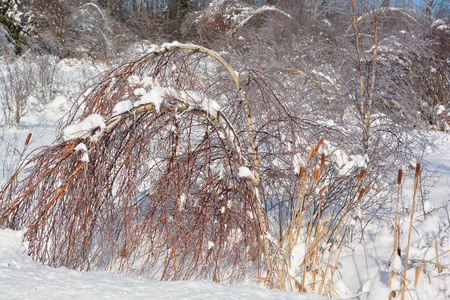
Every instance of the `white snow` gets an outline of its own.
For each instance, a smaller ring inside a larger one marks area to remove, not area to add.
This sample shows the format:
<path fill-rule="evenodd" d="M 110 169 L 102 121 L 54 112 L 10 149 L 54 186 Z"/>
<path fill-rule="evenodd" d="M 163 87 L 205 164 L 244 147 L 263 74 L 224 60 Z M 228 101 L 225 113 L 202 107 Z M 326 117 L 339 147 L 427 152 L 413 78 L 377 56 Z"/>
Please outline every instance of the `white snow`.
<path fill-rule="evenodd" d="M 63 139 L 66 141 L 81 138 L 86 138 L 90 135 L 93 130 L 98 129 L 102 132 L 106 127 L 106 125 L 102 116 L 98 114 L 92 114 L 84 119 L 79 123 L 73 124 L 66 127 L 63 131 Z M 95 137 L 100 133 L 96 133 Z"/>
<path fill-rule="evenodd" d="M 145 94 L 146 94 L 147 91 L 143 88 L 136 88 L 133 92 L 133 94 L 137 96 L 141 96 Z"/>
<path fill-rule="evenodd" d="M 74 150 L 83 152 L 82 158 L 80 160 L 83 162 L 89 162 L 89 153 L 87 147 L 84 143 L 79 143 L 75 148 Z"/>
<path fill-rule="evenodd" d="M 301 243 L 301 242 L 296 244 L 293 248 L 291 252 L 291 262 L 292 268 L 291 266 L 290 272 L 291 276 L 297 276 L 300 270 L 299 267 L 302 263 L 306 254 L 307 250 L 307 244 L 305 243 Z"/>
<path fill-rule="evenodd" d="M 104 300 L 123 299 L 249 299 L 274 299 L 323 300 L 328 298 L 310 294 L 303 294 L 278 290 L 270 290 L 260 287 L 239 284 L 231 285 L 224 285 L 207 281 L 180 281 L 166 282 L 148 279 L 144 277 L 129 277 L 110 272 L 100 271 L 81 272 L 65 268 L 53 268 L 34 261 L 27 254 L 27 245 L 22 242 L 23 232 L 6 229 L 0 229 L 0 299 L 31 299 L 35 300 L 42 299 L 50 300 L 81 299 L 100 299 Z M 209 241 L 208 246 L 214 247 L 213 243 Z"/>
<path fill-rule="evenodd" d="M 159 112 L 161 104 L 164 100 L 164 98 L 167 92 L 166 89 L 159 86 L 156 86 L 152 88 L 150 92 L 145 93 L 140 99 L 141 100 L 134 102 L 134 107 L 139 107 L 137 106 L 148 104 L 153 104 L 155 107 L 155 111 Z"/>
<path fill-rule="evenodd" d="M 256 179 L 253 173 L 248 167 L 242 166 L 240 168 L 239 166 L 238 176 L 242 178 L 248 179 L 254 181 L 256 181 Z"/>
<path fill-rule="evenodd" d="M 439 105 L 437 109 L 436 115 L 437 114 L 439 115 L 445 112 L 446 110 L 446 109 L 443 105 Z"/>
<path fill-rule="evenodd" d="M 207 113 L 209 115 L 217 117 L 217 114 L 221 107 L 217 101 L 209 99 L 204 99 L 202 102 L 202 107 Z"/>
<path fill-rule="evenodd" d="M 400 256 L 396 255 L 392 258 L 391 266 L 390 270 L 398 273 L 402 271 L 402 262 Z"/>
<path fill-rule="evenodd" d="M 129 111 L 133 108 L 133 105 L 130 100 L 125 100 L 117 103 L 114 107 L 112 113 L 114 115 L 122 114 L 123 113 Z"/>
<path fill-rule="evenodd" d="M 146 89 L 151 87 L 155 84 L 153 84 L 153 79 L 150 77 L 146 76 L 141 79 L 140 83 L 142 87 L 142 88 Z"/>
<path fill-rule="evenodd" d="M 297 175 L 300 172 L 301 166 L 305 166 L 306 165 L 306 161 L 303 158 L 301 153 L 296 153 L 293 158 L 293 163 L 294 171 Z"/>
<path fill-rule="evenodd" d="M 128 77 L 128 83 L 132 86 L 139 86 L 140 82 L 140 77 L 136 75 L 132 75 Z"/>
<path fill-rule="evenodd" d="M 208 246 L 207 244 L 208 250 L 209 250 L 215 246 L 214 242 L 210 241 L 208 241 Z"/>
<path fill-rule="evenodd" d="M 186 196 L 187 195 L 184 194 L 180 195 L 180 196 L 178 200 L 178 205 L 179 211 L 183 211 L 184 210 L 184 206 L 186 202 Z"/>

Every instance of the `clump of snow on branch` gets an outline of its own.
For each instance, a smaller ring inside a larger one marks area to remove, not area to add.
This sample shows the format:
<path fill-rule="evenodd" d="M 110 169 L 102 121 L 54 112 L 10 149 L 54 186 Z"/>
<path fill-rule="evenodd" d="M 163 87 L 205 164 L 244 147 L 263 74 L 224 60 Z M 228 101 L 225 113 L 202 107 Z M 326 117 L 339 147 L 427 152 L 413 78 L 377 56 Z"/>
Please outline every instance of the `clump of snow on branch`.
<path fill-rule="evenodd" d="M 149 104 L 153 104 L 155 107 L 155 109 L 158 113 L 159 111 L 162 103 L 166 94 L 166 89 L 163 88 L 159 86 L 155 86 L 155 87 L 141 97 L 140 100 L 135 102 L 134 105 L 136 107 L 142 105 Z"/>
<path fill-rule="evenodd" d="M 97 130 L 93 138 L 97 138 L 103 131 L 107 127 L 102 116 L 98 114 L 92 114 L 87 117 L 79 123 L 70 125 L 66 127 L 63 131 L 63 139 L 66 141 L 82 138 L 86 138 L 90 136 L 93 131 Z"/>
<path fill-rule="evenodd" d="M 75 148 L 74 150 L 77 151 L 81 151 L 83 154 L 80 160 L 83 162 L 89 162 L 89 153 L 87 147 L 84 143 L 79 143 Z"/>
<path fill-rule="evenodd" d="M 256 179 L 253 173 L 248 167 L 242 166 L 239 168 L 238 176 L 242 178 L 247 179 L 254 181 L 256 181 Z"/>
<path fill-rule="evenodd" d="M 113 113 L 113 115 L 123 114 L 122 113 L 129 111 L 133 108 L 133 105 L 130 100 L 127 100 L 119 102 L 114 106 L 112 113 Z"/>

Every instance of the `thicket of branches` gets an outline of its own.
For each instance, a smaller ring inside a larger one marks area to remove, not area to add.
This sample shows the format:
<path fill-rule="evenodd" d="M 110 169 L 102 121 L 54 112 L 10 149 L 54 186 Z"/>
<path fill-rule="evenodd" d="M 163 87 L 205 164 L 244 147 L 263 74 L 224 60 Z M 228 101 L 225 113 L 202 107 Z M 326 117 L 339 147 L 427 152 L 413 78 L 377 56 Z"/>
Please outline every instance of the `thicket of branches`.
<path fill-rule="evenodd" d="M 287 220 L 280 214 L 279 236 L 274 236 L 267 215 L 275 206 L 286 207 L 284 214 L 296 213 L 299 191 L 305 191 L 312 200 L 317 194 L 316 187 L 324 182 L 316 178 L 306 187 L 298 181 L 299 173 L 303 178 L 304 168 L 313 166 L 311 157 L 302 159 L 305 137 L 315 142 L 318 133 L 328 131 L 309 119 L 306 111 L 310 105 L 317 106 L 317 111 L 325 111 L 328 103 L 320 85 L 306 75 L 293 70 L 256 70 L 244 72 L 238 77 L 225 61 L 214 53 L 202 48 L 174 45 L 150 54 L 110 72 L 100 79 L 73 109 L 65 126 L 79 119 L 84 120 L 75 131 L 87 130 L 74 136 L 66 128 L 56 144 L 29 156 L 2 191 L 2 225 L 14 228 L 29 228 L 26 235 L 33 257 L 53 265 L 89 270 L 93 265 L 128 271 L 135 269 L 163 278 L 208 278 L 219 281 L 238 279 L 248 274 L 245 270 L 251 260 L 266 267 L 258 272 L 276 268 L 271 260 L 278 252 L 278 244 L 285 233 Z M 339 197 L 333 193 L 323 199 L 323 206 L 314 208 L 332 214 L 329 223 L 337 224 L 357 202 L 342 189 Z M 155 92 L 164 89 L 161 101 L 139 102 L 139 95 Z M 324 152 L 320 166 L 326 170 Z M 351 172 L 358 176 L 361 170 L 357 168 Z M 105 122 L 91 121 L 103 117 Z M 245 174 L 249 167 L 254 173 Z"/>

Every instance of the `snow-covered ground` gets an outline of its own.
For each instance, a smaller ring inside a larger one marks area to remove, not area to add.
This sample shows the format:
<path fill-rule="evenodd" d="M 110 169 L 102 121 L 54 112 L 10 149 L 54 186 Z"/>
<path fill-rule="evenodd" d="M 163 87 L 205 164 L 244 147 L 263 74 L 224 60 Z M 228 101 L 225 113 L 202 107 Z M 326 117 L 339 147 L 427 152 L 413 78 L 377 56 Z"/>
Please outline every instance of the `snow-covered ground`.
<path fill-rule="evenodd" d="M 219 299 L 329 299 L 317 295 L 266 289 L 256 286 L 254 282 L 246 284 L 225 285 L 204 281 L 190 281 L 162 282 L 148 278 L 130 277 L 106 271 L 79 272 L 65 268 L 52 268 L 34 261 L 27 254 L 27 245 L 22 242 L 23 232 L 0 228 L 0 299 L 202 299 L 206 298 Z M 409 267 L 407 274 L 409 289 L 405 299 L 450 299 L 450 241 L 448 204 L 450 197 L 450 135 L 446 133 L 430 133 L 437 140 L 438 150 L 426 154 L 422 164 L 439 173 L 436 182 L 425 182 L 432 185 L 422 210 L 417 213 L 414 218 L 409 260 L 414 264 Z M 392 229 L 389 224 L 374 220 L 366 225 L 363 235 L 355 236 L 352 243 L 347 244 L 340 255 L 338 267 L 333 284 L 335 293 L 344 299 L 389 299 L 389 272 L 393 270 L 396 274 L 392 281 L 392 289 L 399 290 L 402 276 L 402 263 L 392 259 L 393 238 Z M 22 129 L 4 128 L 0 130 L 0 161 L 1 167 L 0 184 L 4 183 L 17 166 L 18 159 L 37 147 L 51 144 L 55 138 L 55 122 L 63 116 L 73 101 L 74 90 L 81 91 L 82 70 L 88 67 L 95 71 L 93 66 L 71 60 L 60 62 L 58 74 L 63 86 L 65 81 L 72 84 L 59 89 L 60 93 L 54 96 L 53 100 L 35 110 L 30 110 L 22 119 Z M 402 218 L 400 240 L 401 248 L 405 250 L 408 234 L 409 220 L 407 215 Z M 415 267 L 419 266 L 422 260 L 429 261 L 423 267 L 427 272 L 420 272 L 417 288 L 412 288 L 415 278 Z M 411 180 L 405 183 L 403 201 L 411 201 Z M 25 141 L 30 131 L 32 135 L 30 144 L 25 148 Z M 249 177 L 245 170 L 240 170 L 240 177 Z M 440 253 L 439 260 L 440 269 L 436 264 L 436 253 Z M 424 212 L 429 214 L 425 219 Z M 398 293 L 396 299 L 400 299 Z"/>
<path fill-rule="evenodd" d="M 264 289 L 264 288 L 240 284 L 232 285 L 224 285 L 206 281 L 186 281 L 164 282 L 144 278 L 130 277 L 109 272 L 96 271 L 90 272 L 80 272 L 65 268 L 51 268 L 34 261 L 28 256 L 26 246 L 22 241 L 23 232 L 5 229 L 0 231 L 0 299 L 146 299 L 300 299 L 305 299 L 319 300 L 328 298 L 315 295 Z"/>

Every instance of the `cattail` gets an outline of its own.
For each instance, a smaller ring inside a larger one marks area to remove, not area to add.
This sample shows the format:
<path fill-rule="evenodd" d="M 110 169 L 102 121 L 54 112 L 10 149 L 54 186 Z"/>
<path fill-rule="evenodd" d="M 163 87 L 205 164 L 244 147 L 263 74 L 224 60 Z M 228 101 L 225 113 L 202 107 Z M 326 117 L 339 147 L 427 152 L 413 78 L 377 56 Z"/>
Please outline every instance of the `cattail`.
<path fill-rule="evenodd" d="M 320 138 L 316 146 L 315 145 L 314 153 L 316 153 L 319 149 L 323 141 L 323 138 Z"/>
<path fill-rule="evenodd" d="M 358 176 L 358 181 L 360 181 L 365 173 L 365 169 L 363 168 L 360 173 L 359 178 Z"/>
<path fill-rule="evenodd" d="M 322 169 L 318 168 L 315 168 L 314 175 L 314 182 L 317 182 L 319 180 L 320 174 L 320 170 Z"/>
<path fill-rule="evenodd" d="M 328 187 L 328 185 L 325 186 L 320 190 L 318 194 L 321 195 Z"/>
<path fill-rule="evenodd" d="M 398 185 L 401 185 L 402 177 L 402 169 L 399 169 L 398 174 Z"/>
<path fill-rule="evenodd" d="M 299 171 L 299 180 L 301 180 L 303 176 L 304 171 L 304 167 L 302 164 Z"/>
<path fill-rule="evenodd" d="M 420 171 L 420 163 L 417 163 L 416 166 L 415 178 L 414 187 L 414 191 L 418 190 L 417 189 L 419 177 Z"/>
<path fill-rule="evenodd" d="M 364 186 L 361 190 L 361 191 L 358 198 L 358 203 L 360 201 L 365 191 L 365 190 Z"/>
<path fill-rule="evenodd" d="M 323 167 L 325 163 L 325 155 L 323 152 L 321 156 L 321 161 L 320 166 Z"/>
<path fill-rule="evenodd" d="M 33 134 L 29 133 L 25 142 L 25 146 L 27 146 L 28 145 L 32 135 Z"/>

